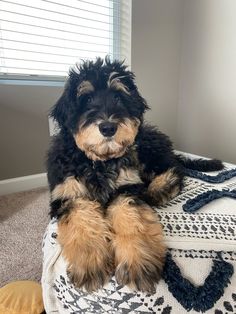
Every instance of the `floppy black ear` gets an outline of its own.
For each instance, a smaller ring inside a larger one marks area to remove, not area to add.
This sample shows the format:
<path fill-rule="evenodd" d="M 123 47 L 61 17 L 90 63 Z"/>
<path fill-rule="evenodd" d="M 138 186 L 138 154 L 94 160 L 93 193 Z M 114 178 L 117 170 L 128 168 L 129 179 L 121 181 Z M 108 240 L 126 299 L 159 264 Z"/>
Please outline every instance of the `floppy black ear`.
<path fill-rule="evenodd" d="M 61 129 L 65 125 L 69 114 L 69 110 L 70 104 L 66 90 L 65 89 L 63 93 L 61 96 L 53 107 L 50 113 L 50 117 L 57 121 L 58 124 Z"/>
<path fill-rule="evenodd" d="M 148 110 L 150 110 L 150 108 L 147 103 L 147 102 L 141 95 L 137 89 L 136 98 L 137 100 L 141 109 L 143 112 L 143 113 Z"/>
<path fill-rule="evenodd" d="M 135 87 L 131 92 L 131 95 L 133 99 L 133 101 L 134 107 L 139 114 L 139 115 L 143 116 L 143 115 L 146 111 L 150 109 L 146 101 L 141 95 L 136 86 Z"/>

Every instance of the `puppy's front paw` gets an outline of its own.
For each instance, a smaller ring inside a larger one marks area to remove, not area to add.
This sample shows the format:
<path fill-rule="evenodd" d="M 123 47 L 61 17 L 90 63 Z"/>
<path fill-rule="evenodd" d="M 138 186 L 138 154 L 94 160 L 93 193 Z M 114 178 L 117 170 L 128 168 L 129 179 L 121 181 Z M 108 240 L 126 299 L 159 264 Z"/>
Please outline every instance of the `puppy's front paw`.
<path fill-rule="evenodd" d="M 76 253 L 68 263 L 67 273 L 69 278 L 74 285 L 78 288 L 84 287 L 88 292 L 96 291 L 104 285 L 110 278 L 112 269 L 112 265 L 105 249 L 103 252 L 92 249 L 94 251 L 86 250 L 89 248 L 85 248 L 84 252 L 81 250 Z"/>
<path fill-rule="evenodd" d="M 116 272 L 115 275 L 118 282 L 123 285 L 128 285 L 132 288 L 143 291 L 153 292 L 156 283 L 159 281 L 162 270 L 165 257 L 166 248 L 163 242 L 162 229 L 161 225 L 155 212 L 147 204 L 138 202 L 135 198 L 123 196 L 119 196 L 108 209 L 110 219 L 113 229 L 114 235 L 112 243 L 115 259 Z"/>
<path fill-rule="evenodd" d="M 134 289 L 151 293 L 155 293 L 155 284 L 160 280 L 164 262 L 165 256 L 165 251 L 164 247 L 160 242 L 160 247 L 152 247 L 150 244 L 139 237 L 135 239 L 128 239 L 129 243 L 123 244 L 119 243 L 116 249 L 116 260 L 117 264 L 116 269 L 115 276 L 118 283 L 123 285 L 127 285 Z"/>
<path fill-rule="evenodd" d="M 78 199 L 74 203 L 71 213 L 60 220 L 58 224 L 58 240 L 62 248 L 62 254 L 68 264 L 67 268 L 69 277 L 74 285 L 77 287 L 83 287 L 90 292 L 98 289 L 103 286 L 110 276 L 113 262 L 112 253 L 110 248 L 111 238 L 111 234 L 109 225 L 105 220 L 100 210 L 99 204 L 91 201 Z"/>

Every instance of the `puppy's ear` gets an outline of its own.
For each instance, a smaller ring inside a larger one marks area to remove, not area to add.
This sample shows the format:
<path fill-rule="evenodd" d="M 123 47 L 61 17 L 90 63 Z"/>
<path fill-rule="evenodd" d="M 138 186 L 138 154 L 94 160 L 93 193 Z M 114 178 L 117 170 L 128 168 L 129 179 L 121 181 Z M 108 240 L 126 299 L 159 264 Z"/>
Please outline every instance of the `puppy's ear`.
<path fill-rule="evenodd" d="M 70 106 L 68 97 L 67 92 L 65 89 L 63 93 L 61 96 L 53 107 L 50 113 L 50 117 L 57 121 L 58 124 L 61 129 L 64 125 L 65 126 L 69 112 L 69 108 Z"/>
<path fill-rule="evenodd" d="M 133 99 L 133 104 L 135 104 L 135 107 L 137 111 L 138 111 L 140 115 L 143 115 L 146 111 L 150 109 L 146 101 L 141 95 L 136 86 L 135 87 L 131 92 L 131 95 Z"/>
<path fill-rule="evenodd" d="M 150 110 L 150 108 L 147 103 L 147 102 L 141 95 L 137 89 L 137 91 L 136 98 L 139 104 L 140 108 L 142 108 L 143 112 L 143 114 L 146 110 Z"/>

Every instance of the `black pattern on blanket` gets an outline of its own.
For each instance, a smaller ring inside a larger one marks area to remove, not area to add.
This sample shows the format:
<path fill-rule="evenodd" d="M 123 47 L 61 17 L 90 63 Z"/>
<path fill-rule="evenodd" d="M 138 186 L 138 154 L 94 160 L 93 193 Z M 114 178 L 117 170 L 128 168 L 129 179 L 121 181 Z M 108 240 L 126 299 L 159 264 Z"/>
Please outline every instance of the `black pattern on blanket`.
<path fill-rule="evenodd" d="M 236 188 L 236 181 L 235 177 L 218 184 L 208 183 L 199 179 L 187 177 L 185 181 L 185 185 L 182 193 L 166 205 L 156 208 L 164 229 L 166 242 L 169 248 L 167 261 L 163 278 L 156 287 L 156 293 L 152 295 L 147 293 L 135 292 L 126 287 L 118 285 L 114 278 L 102 289 L 97 292 L 89 294 L 85 291 L 75 289 L 66 275 L 66 264 L 61 255 L 61 249 L 56 239 L 57 233 L 57 224 L 55 220 L 51 221 L 45 234 L 43 248 L 44 255 L 42 283 L 45 307 L 47 313 L 84 313 L 91 314 L 96 313 L 119 314 L 133 313 L 140 314 L 157 313 L 168 314 L 199 313 L 199 312 L 220 314 L 231 313 L 236 313 L 236 276 L 234 272 L 236 268 L 236 200 L 227 198 L 220 198 L 206 205 L 193 214 L 184 212 L 182 206 L 188 200 L 213 189 L 221 191 L 225 189 L 231 190 Z M 227 165 L 227 170 L 234 167 Z"/>

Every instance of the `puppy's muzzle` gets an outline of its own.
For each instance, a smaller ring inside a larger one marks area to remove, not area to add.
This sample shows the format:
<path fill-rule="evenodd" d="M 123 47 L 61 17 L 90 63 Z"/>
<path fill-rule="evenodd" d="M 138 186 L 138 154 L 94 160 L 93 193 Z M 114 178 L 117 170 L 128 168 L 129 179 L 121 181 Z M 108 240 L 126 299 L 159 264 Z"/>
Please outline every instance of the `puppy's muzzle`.
<path fill-rule="evenodd" d="M 114 135 L 115 135 L 115 134 L 117 130 L 117 124 L 113 122 L 101 122 L 99 126 L 99 130 L 102 135 L 106 137 L 110 137 Z"/>

